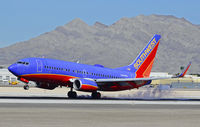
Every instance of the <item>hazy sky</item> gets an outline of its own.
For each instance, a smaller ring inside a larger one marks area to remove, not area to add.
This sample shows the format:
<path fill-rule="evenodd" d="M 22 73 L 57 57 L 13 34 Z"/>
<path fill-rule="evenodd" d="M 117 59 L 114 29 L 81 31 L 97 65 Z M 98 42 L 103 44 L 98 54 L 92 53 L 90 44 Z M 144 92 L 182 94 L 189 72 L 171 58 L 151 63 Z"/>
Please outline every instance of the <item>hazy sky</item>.
<path fill-rule="evenodd" d="M 123 17 L 134 17 L 141 14 L 146 15 L 154 14 L 167 15 L 173 15 L 180 18 L 183 17 L 188 20 L 194 24 L 200 24 L 200 0 L 0 0 L 0 47 L 3 47 L 12 44 L 16 42 L 28 40 L 41 34 L 50 31 L 54 29 L 58 26 L 63 25 L 67 23 L 75 18 L 79 18 L 90 25 L 94 25 L 95 21 L 99 21 L 105 24 L 110 25 L 118 20 Z"/>

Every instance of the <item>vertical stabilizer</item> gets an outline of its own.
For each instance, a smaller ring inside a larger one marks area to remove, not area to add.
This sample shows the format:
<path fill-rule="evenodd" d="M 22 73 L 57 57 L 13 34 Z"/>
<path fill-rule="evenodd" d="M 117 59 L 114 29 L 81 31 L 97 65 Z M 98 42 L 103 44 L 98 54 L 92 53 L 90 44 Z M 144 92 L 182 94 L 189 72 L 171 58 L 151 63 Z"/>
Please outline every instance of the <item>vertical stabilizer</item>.
<path fill-rule="evenodd" d="M 133 62 L 129 65 L 124 67 L 118 68 L 117 69 L 123 70 L 130 71 L 135 73 L 137 79 L 138 78 L 149 77 L 153 64 L 157 51 L 159 44 L 161 36 L 156 34 L 153 37 L 146 46 L 139 54 Z"/>
<path fill-rule="evenodd" d="M 180 77 L 178 78 L 184 77 L 191 65 L 191 62 L 189 62 L 189 63 L 185 69 L 183 70 L 181 74 L 176 77 Z"/>

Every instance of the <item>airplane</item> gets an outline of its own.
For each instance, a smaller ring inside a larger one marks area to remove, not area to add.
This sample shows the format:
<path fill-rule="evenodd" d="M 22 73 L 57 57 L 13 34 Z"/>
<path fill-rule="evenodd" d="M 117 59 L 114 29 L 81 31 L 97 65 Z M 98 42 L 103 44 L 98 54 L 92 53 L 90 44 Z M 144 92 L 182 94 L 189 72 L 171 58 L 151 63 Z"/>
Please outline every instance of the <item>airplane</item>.
<path fill-rule="evenodd" d="M 191 65 L 191 62 L 189 62 L 189 63 L 186 67 L 182 72 L 180 75 L 179 75 L 175 77 L 182 78 L 183 78 Z"/>
<path fill-rule="evenodd" d="M 152 80 L 164 79 L 160 77 L 150 77 L 150 74 L 153 64 L 157 51 L 160 41 L 161 35 L 155 34 L 145 47 L 131 64 L 122 67 L 111 69 L 98 64 L 93 65 L 89 65 L 59 60 L 54 59 L 42 58 L 34 58 L 36 57 L 26 58 L 22 59 L 13 64 L 8 67 L 8 70 L 16 76 L 17 76 L 19 80 L 27 84 L 24 88 L 28 87 L 29 80 L 36 82 L 37 87 L 40 88 L 52 90 L 59 86 L 63 86 L 70 87 L 70 91 L 68 93 L 68 98 L 77 98 L 77 93 L 73 90 L 88 92 L 92 92 L 91 97 L 95 99 L 101 98 L 101 93 L 98 91 L 117 91 L 128 90 L 141 87 L 150 84 Z"/>

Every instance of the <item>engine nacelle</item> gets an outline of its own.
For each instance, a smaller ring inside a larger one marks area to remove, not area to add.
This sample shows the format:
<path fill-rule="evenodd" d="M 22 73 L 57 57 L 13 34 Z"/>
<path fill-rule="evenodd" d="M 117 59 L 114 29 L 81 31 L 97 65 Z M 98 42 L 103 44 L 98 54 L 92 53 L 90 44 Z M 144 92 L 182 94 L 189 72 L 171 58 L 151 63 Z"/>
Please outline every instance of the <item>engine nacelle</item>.
<path fill-rule="evenodd" d="M 57 86 L 57 85 L 47 83 L 43 83 L 39 82 L 40 83 L 36 83 L 38 88 L 46 89 L 51 90 L 55 89 Z"/>
<path fill-rule="evenodd" d="M 90 92 L 95 91 L 99 88 L 98 87 L 95 81 L 86 79 L 76 79 L 73 83 L 73 88 L 80 91 L 85 91 Z"/>

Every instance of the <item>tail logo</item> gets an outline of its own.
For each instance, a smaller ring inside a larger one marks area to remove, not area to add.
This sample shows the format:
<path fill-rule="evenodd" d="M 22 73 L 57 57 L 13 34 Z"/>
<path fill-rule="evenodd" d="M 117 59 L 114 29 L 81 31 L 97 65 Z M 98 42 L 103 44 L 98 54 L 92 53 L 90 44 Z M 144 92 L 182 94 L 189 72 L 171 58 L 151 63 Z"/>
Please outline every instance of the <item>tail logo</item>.
<path fill-rule="evenodd" d="M 134 67 L 136 70 L 137 70 L 146 58 L 150 53 L 155 46 L 157 42 L 156 43 L 155 37 L 151 42 L 150 44 L 149 42 L 149 44 L 142 54 L 139 56 L 137 61 L 135 62 Z"/>

